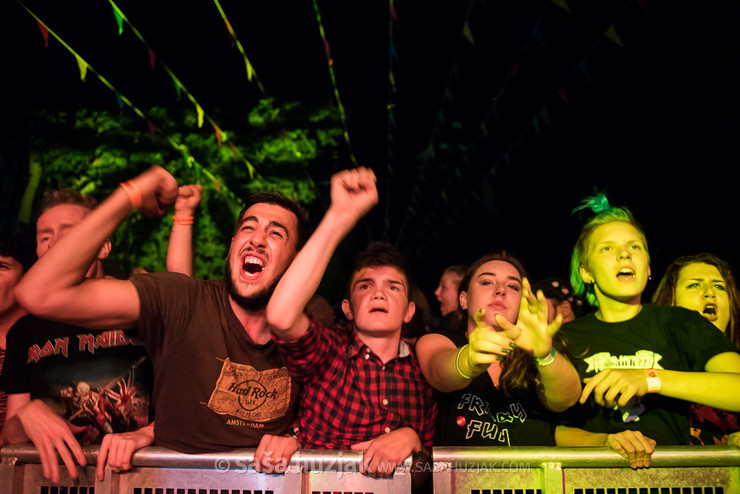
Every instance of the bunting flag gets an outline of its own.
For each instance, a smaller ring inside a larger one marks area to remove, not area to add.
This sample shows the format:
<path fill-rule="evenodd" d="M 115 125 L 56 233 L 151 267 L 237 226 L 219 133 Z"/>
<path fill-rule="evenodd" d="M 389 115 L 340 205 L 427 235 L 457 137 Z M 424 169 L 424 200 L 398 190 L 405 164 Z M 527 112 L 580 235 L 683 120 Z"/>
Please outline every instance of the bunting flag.
<path fill-rule="evenodd" d="M 118 28 L 118 35 L 122 37 L 123 29 L 123 19 L 122 14 L 119 9 L 118 9 L 114 7 L 113 12 L 114 10 L 114 14 Z"/>
<path fill-rule="evenodd" d="M 81 57 L 75 53 L 74 55 L 76 58 L 80 74 L 80 80 L 84 82 L 86 77 L 88 66 L 87 62 Z"/>
<path fill-rule="evenodd" d="M 324 46 L 327 63 L 334 94 L 343 128 L 343 136 L 347 145 L 350 159 L 353 165 L 357 166 L 357 161 L 353 153 L 349 133 L 346 114 L 339 92 L 333 68 L 333 61 L 328 41 L 325 32 L 317 0 L 312 0 L 313 5 L 319 30 Z"/>
<path fill-rule="evenodd" d="M 232 46 L 236 46 L 244 61 L 247 74 L 247 78 L 249 82 L 253 82 L 256 84 L 263 96 L 267 97 L 265 90 L 257 75 L 255 70 L 248 58 L 242 45 L 218 0 L 213 0 L 216 7 L 226 26 L 228 34 L 231 40 Z"/>
<path fill-rule="evenodd" d="M 52 30 L 26 6 L 22 2 L 18 1 L 19 5 L 25 9 L 27 13 L 33 17 L 37 22 L 41 26 L 56 40 L 75 57 L 80 71 L 83 81 L 88 71 L 93 73 L 101 83 L 113 92 L 119 105 L 124 104 L 133 110 L 135 114 L 147 122 L 150 132 L 150 137 L 154 138 L 156 132 L 156 128 L 147 115 L 122 94 L 118 91 L 116 87 L 100 74 L 68 44 Z M 198 163 L 193 156 L 189 155 L 185 146 L 175 141 L 173 137 L 164 135 L 168 142 L 173 148 L 181 152 L 185 151 L 188 157 L 188 162 L 193 164 L 199 171 L 207 176 L 214 184 L 218 184 L 217 189 L 221 188 L 220 182 L 209 170 Z M 227 188 L 224 187 L 224 193 L 228 194 L 231 200 L 237 201 L 236 195 Z M 250 163 L 250 173 L 254 173 Z"/>
<path fill-rule="evenodd" d="M 610 25 L 608 29 L 606 30 L 605 35 L 605 36 L 616 44 L 620 47 L 623 48 L 623 44 L 621 38 L 618 33 L 614 25 Z"/>
<path fill-rule="evenodd" d="M 471 45 L 475 44 L 473 35 L 468 23 L 466 21 L 463 27 L 463 36 L 468 40 Z"/>
<path fill-rule="evenodd" d="M 552 0 L 552 3 L 557 6 L 561 8 L 570 14 L 570 9 L 565 0 Z"/>
<path fill-rule="evenodd" d="M 41 33 L 42 37 L 44 41 L 44 47 L 48 49 L 48 42 L 49 34 L 48 30 L 44 24 L 40 21 L 37 19 L 37 24 Z"/>
<path fill-rule="evenodd" d="M 176 76 L 172 70 L 163 62 L 159 59 L 159 63 L 173 82 L 176 94 L 176 100 L 180 102 L 183 92 L 194 106 L 196 113 L 196 120 L 198 128 L 202 128 L 205 119 L 214 127 L 218 127 L 217 123 L 207 114 L 193 95 Z M 150 66 L 154 69 L 158 57 L 152 48 L 143 36 L 129 20 L 126 16 L 113 0 L 108 0 L 114 12 L 115 17 L 126 23 L 137 38 L 147 48 Z M 235 157 L 239 156 L 252 177 L 254 176 L 255 170 L 253 166 L 245 156 L 234 146 L 231 147 Z M 231 29 L 231 25 L 226 18 L 228 28 Z M 221 131 L 221 135 L 226 136 L 225 132 Z"/>

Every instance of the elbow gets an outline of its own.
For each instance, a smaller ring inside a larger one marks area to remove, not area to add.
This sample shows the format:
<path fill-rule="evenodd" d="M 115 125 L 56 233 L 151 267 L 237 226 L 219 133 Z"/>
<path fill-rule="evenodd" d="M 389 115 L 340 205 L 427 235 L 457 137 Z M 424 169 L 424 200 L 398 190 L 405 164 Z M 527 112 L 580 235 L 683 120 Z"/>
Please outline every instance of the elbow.
<path fill-rule="evenodd" d="M 278 307 L 272 306 L 268 303 L 265 316 L 267 324 L 272 332 L 279 336 L 289 331 L 294 326 L 295 322 L 288 312 Z"/>
<path fill-rule="evenodd" d="M 48 315 L 53 312 L 50 306 L 50 299 L 40 290 L 36 289 L 30 284 L 21 280 L 15 288 L 14 293 L 17 304 L 30 313 L 48 319 Z"/>

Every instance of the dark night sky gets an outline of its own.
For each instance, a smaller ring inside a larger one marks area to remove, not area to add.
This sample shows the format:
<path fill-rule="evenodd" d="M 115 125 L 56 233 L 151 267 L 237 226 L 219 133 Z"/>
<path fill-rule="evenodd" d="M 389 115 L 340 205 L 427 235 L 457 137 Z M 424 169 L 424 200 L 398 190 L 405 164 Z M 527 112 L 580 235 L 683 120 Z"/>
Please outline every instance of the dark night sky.
<path fill-rule="evenodd" d="M 600 1 L 566 0 L 571 13 L 543 0 L 395 2 L 398 21 L 392 40 L 398 58 L 391 64 L 397 83 L 390 154 L 388 140 L 389 19 L 387 2 L 318 1 L 332 52 L 339 91 L 348 112 L 350 136 L 356 158 L 379 174 L 382 203 L 361 227 L 369 236 L 397 241 L 412 263 L 415 278 L 431 293 L 441 270 L 449 264 L 467 262 L 489 250 L 502 247 L 521 257 L 533 278 L 566 274 L 570 250 L 582 222 L 568 213 L 595 188 L 606 191 L 614 204 L 629 206 L 647 230 L 656 275 L 677 255 L 708 250 L 740 266 L 740 255 L 735 246 L 736 145 L 738 126 L 738 43 L 733 2 Z M 213 2 L 121 0 L 117 3 L 162 58 L 206 108 L 234 108 L 232 118 L 241 118 L 260 95 L 246 80 L 243 62 L 231 45 Z M 81 84 L 75 60 L 53 40 L 45 50 L 34 20 L 13 1 L 0 5 L 0 39 L 3 51 L 0 91 L 3 130 L 2 165 L 15 173 L 24 170 L 16 123 L 28 108 L 116 107 L 110 92 L 92 78 Z M 222 0 L 222 5 L 269 95 L 284 100 L 333 102 L 330 79 L 311 1 L 250 2 Z M 29 0 L 26 4 L 139 106 L 167 105 L 173 94 L 168 78 L 152 76 L 142 45 L 129 33 L 118 39 L 108 2 Z M 622 47 L 602 35 L 611 24 L 617 29 Z M 461 35 L 467 8 L 471 8 L 468 22 L 474 45 Z M 431 141 L 437 146 L 434 159 L 419 158 Z M 25 186 L 20 172 L 16 192 Z"/>

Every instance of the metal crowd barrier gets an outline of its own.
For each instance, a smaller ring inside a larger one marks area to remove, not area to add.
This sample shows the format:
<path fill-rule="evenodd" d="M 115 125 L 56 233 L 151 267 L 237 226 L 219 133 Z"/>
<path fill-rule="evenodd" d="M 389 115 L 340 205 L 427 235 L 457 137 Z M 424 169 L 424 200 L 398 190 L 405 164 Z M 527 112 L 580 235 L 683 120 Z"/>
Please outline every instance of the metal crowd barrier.
<path fill-rule="evenodd" d="M 57 485 L 44 478 L 38 452 L 31 444 L 4 446 L 0 452 L 0 494 L 296 494 L 300 493 L 406 494 L 411 492 L 410 459 L 397 469 L 392 478 L 374 478 L 358 473 L 363 452 L 347 451 L 299 450 L 293 456 L 285 474 L 257 473 L 251 466 L 255 449 L 246 449 L 225 453 L 187 455 L 156 447 L 145 448 L 136 452 L 132 460 L 133 470 L 123 473 L 114 473 L 107 467 L 104 481 L 97 481 L 95 464 L 99 447 L 84 447 L 88 467 L 78 468 L 78 480 L 71 479 L 64 465 L 60 463 L 60 481 Z"/>
<path fill-rule="evenodd" d="M 650 468 L 631 470 L 628 461 L 609 449 L 603 448 L 526 447 L 498 448 L 476 447 L 459 448 L 453 447 L 434 447 L 433 452 L 433 494 L 463 493 L 475 494 L 740 494 L 740 449 L 730 446 L 675 446 L 657 448 L 652 456 Z"/>
<path fill-rule="evenodd" d="M 136 452 L 132 461 L 134 468 L 129 472 L 117 474 L 107 469 L 105 481 L 97 481 L 95 471 L 96 447 L 83 448 L 89 465 L 79 469 L 79 479 L 73 481 L 60 463 L 61 483 L 53 484 L 44 478 L 37 451 L 30 445 L 4 446 L 0 452 L 0 494 L 360 494 L 411 493 L 411 476 L 418 468 L 431 470 L 434 494 L 462 493 L 469 494 L 740 494 L 740 449 L 729 446 L 681 447 L 661 447 L 653 454 L 650 469 L 631 470 L 628 461 L 606 448 L 549 448 L 545 447 L 469 448 L 435 447 L 431 465 L 412 466 L 410 458 L 398 469 L 392 478 L 372 478 L 358 473 L 362 452 L 342 451 L 300 450 L 295 453 L 285 474 L 256 473 L 251 466 L 255 449 L 213 454 L 185 455 L 161 448 L 149 447 Z"/>

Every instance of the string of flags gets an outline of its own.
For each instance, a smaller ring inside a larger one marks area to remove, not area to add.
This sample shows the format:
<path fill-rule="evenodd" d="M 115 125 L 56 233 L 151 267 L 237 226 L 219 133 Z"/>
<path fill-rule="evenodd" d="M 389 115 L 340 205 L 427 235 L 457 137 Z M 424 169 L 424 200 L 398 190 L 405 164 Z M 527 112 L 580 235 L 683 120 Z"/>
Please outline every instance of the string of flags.
<path fill-rule="evenodd" d="M 347 145 L 350 159 L 353 165 L 357 166 L 357 161 L 352 150 L 349 134 L 346 114 L 338 89 L 333 67 L 334 61 L 332 57 L 329 43 L 326 36 L 317 0 L 312 0 L 319 30 L 324 46 L 327 62 L 328 69 L 333 88 L 335 98 L 340 115 L 343 128 L 343 135 Z"/>
<path fill-rule="evenodd" d="M 88 72 L 94 74 L 99 81 L 114 93 L 119 105 L 126 105 L 138 116 L 147 122 L 152 139 L 158 131 L 172 147 L 182 154 L 188 165 L 196 168 L 198 173 L 202 173 L 212 181 L 217 191 L 228 196 L 232 201 L 237 201 L 235 194 L 225 186 L 221 180 L 198 162 L 187 150 L 186 146 L 176 141 L 172 136 L 165 134 L 155 126 L 147 115 L 124 95 L 110 82 L 92 66 L 46 24 L 20 1 L 17 2 L 35 19 L 44 40 L 45 47 L 48 47 L 49 34 L 75 57 L 80 73 L 80 79 L 85 82 Z"/>

